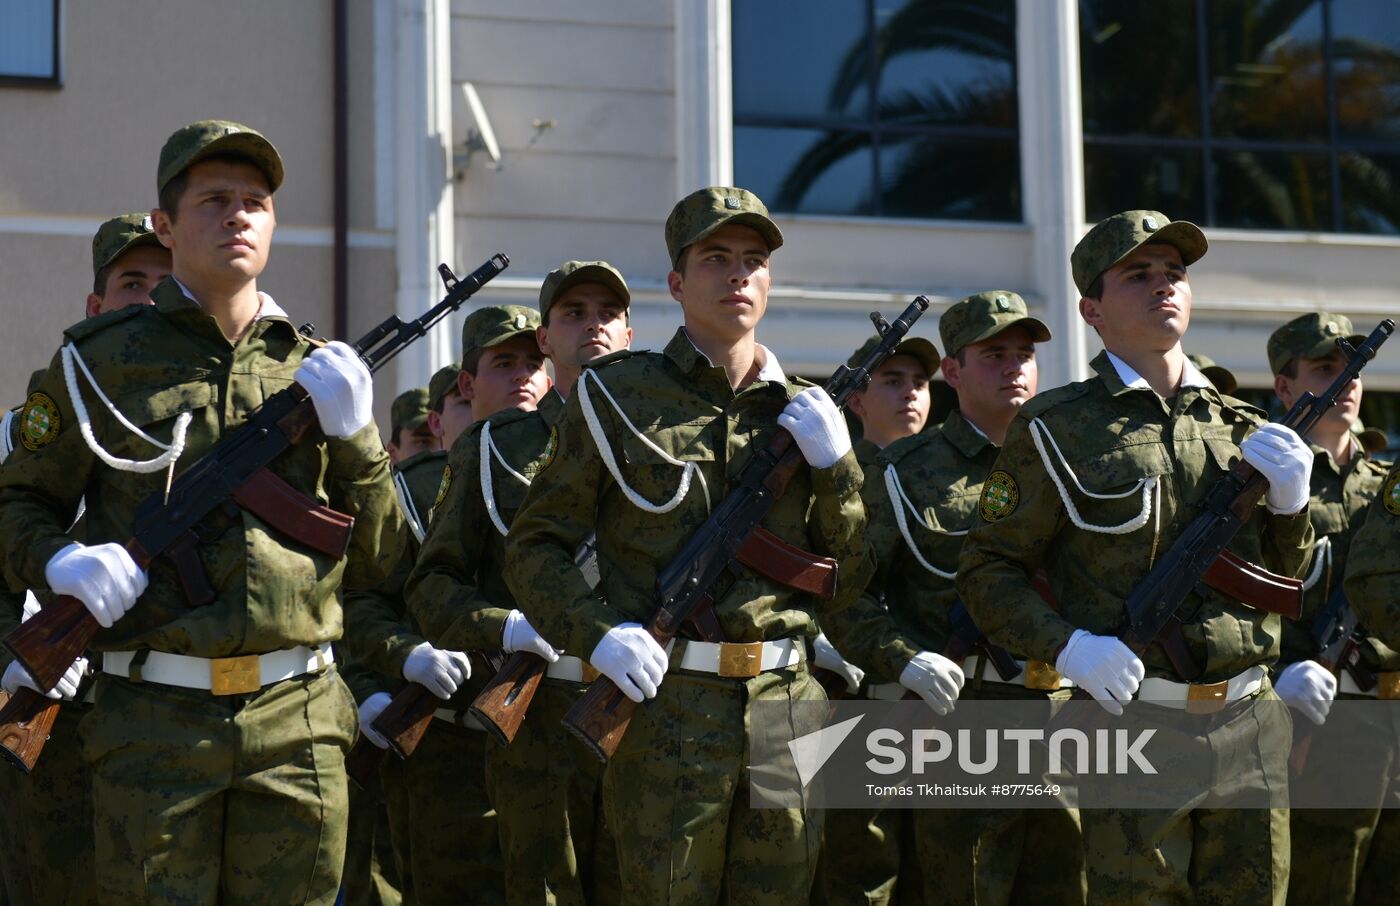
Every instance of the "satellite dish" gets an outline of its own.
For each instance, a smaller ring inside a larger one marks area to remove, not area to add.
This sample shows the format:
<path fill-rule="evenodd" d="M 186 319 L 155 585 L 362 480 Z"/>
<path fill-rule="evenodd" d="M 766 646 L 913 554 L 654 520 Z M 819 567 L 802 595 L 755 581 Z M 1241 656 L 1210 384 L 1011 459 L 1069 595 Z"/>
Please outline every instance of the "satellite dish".
<path fill-rule="evenodd" d="M 501 151 L 485 108 L 473 84 L 469 82 L 463 82 L 460 87 L 470 121 L 470 126 L 466 142 L 468 159 L 473 151 L 480 149 L 486 152 L 493 165 L 499 164 L 501 157 Z"/>

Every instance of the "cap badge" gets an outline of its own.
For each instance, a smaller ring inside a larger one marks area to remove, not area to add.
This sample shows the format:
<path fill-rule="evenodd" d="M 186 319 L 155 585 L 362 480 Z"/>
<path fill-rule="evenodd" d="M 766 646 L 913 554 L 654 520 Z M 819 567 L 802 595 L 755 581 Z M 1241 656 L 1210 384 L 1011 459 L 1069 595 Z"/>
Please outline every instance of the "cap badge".
<path fill-rule="evenodd" d="M 738 199 L 732 196 L 726 196 L 724 200 L 724 205 L 726 209 L 733 210 L 737 210 L 741 207 Z"/>
<path fill-rule="evenodd" d="M 1340 333 L 1338 326 L 1335 322 L 1329 321 L 1324 326 L 1324 332 L 1329 335 L 1336 335 Z"/>
<path fill-rule="evenodd" d="M 517 329 L 525 329 L 528 323 L 527 318 L 524 314 L 517 313 L 514 318 L 514 324 Z"/>
<path fill-rule="evenodd" d="M 147 231 L 153 231 L 153 223 L 150 216 L 146 215 L 142 222 L 143 229 Z"/>
<path fill-rule="evenodd" d="M 1009 300 L 1004 296 L 996 296 L 996 307 L 999 312 L 1006 312 L 1010 310 Z"/>
<path fill-rule="evenodd" d="M 1146 232 L 1154 232 L 1160 228 L 1155 218 L 1150 216 L 1143 219 L 1143 227 Z"/>

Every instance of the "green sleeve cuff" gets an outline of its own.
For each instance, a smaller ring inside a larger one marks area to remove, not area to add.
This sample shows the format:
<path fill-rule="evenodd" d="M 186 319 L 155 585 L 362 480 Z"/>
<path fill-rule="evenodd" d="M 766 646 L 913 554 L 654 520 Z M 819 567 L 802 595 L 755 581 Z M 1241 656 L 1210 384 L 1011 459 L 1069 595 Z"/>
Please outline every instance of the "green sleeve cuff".
<path fill-rule="evenodd" d="M 829 495 L 842 498 L 859 493 L 863 483 L 863 470 L 857 461 L 853 451 L 849 451 L 828 469 L 811 469 L 813 493 L 818 496 Z"/>

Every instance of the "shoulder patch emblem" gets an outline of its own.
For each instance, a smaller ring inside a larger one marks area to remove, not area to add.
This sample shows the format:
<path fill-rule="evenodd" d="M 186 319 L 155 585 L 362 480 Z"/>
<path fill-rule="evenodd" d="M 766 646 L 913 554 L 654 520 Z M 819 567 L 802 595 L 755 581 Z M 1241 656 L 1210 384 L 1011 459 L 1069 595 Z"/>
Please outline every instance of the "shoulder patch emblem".
<path fill-rule="evenodd" d="M 1019 501 L 1019 490 L 1015 479 L 1006 471 L 996 470 L 988 478 L 983 487 L 980 503 L 980 513 L 986 522 L 995 522 L 1013 513 Z"/>
<path fill-rule="evenodd" d="M 536 474 L 543 471 L 551 465 L 556 455 L 558 444 L 558 430 L 557 426 L 552 426 L 546 446 L 541 456 L 533 468 Z"/>
<path fill-rule="evenodd" d="M 36 450 L 52 442 L 58 435 L 61 423 L 58 407 L 50 397 L 44 393 L 36 392 L 29 396 L 23 408 L 20 420 L 20 439 L 24 446 L 31 451 Z"/>
<path fill-rule="evenodd" d="M 433 505 L 434 510 L 442 504 L 450 489 L 453 478 L 453 474 L 451 466 L 447 464 L 444 468 L 435 499 Z"/>
<path fill-rule="evenodd" d="M 1393 471 L 1383 487 L 1381 494 L 1382 503 L 1387 511 L 1393 515 L 1400 515 L 1400 470 Z"/>

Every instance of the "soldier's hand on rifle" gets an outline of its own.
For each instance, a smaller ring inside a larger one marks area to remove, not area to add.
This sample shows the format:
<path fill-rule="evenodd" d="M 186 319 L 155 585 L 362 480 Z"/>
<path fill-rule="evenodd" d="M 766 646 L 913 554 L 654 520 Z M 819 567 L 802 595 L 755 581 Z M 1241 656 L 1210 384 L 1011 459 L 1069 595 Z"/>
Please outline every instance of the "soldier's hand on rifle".
<path fill-rule="evenodd" d="M 16 660 L 7 667 L 0 681 L 0 686 L 5 692 L 13 694 L 21 687 L 26 687 L 56 700 L 73 700 L 76 696 L 80 683 L 88 668 L 88 659 L 80 657 L 68 668 L 52 690 L 41 689 L 26 669 Z"/>
<path fill-rule="evenodd" d="M 961 667 L 945 656 L 931 651 L 923 651 L 916 654 L 903 669 L 899 681 L 905 688 L 919 695 L 940 716 L 950 713 L 965 681 Z"/>
<path fill-rule="evenodd" d="M 439 649 L 424 641 L 413 648 L 405 659 L 402 671 L 405 679 L 425 687 L 437 697 L 444 700 L 449 699 L 471 675 L 471 667 L 469 657 L 463 652 Z"/>
<path fill-rule="evenodd" d="M 128 611 L 147 587 L 147 574 L 138 566 L 124 547 L 115 543 L 86 546 L 75 542 L 56 553 L 46 565 L 45 575 L 48 585 L 55 593 L 71 595 L 83 603 L 102 627 L 109 628 Z"/>
<path fill-rule="evenodd" d="M 1337 681 L 1333 673 L 1312 659 L 1292 663 L 1281 672 L 1275 686 L 1275 690 L 1279 697 L 1291 707 L 1316 725 L 1321 725 L 1325 722 L 1336 694 Z"/>
<path fill-rule="evenodd" d="M 552 663 L 558 660 L 559 654 L 533 627 L 522 612 L 518 610 L 511 610 L 504 624 L 502 644 L 503 650 L 508 653 L 523 651 L 534 654 Z"/>
<path fill-rule="evenodd" d="M 791 433 L 808 464 L 817 469 L 830 468 L 852 448 L 845 417 L 825 390 L 819 387 L 810 387 L 797 394 L 788 404 L 778 418 L 779 425 Z"/>
<path fill-rule="evenodd" d="M 343 438 L 351 436 L 371 422 L 373 401 L 371 373 L 357 353 L 345 342 L 333 341 L 309 354 L 294 374 L 294 380 L 305 389 L 312 400 L 322 430 L 328 437 Z"/>
<path fill-rule="evenodd" d="M 845 679 L 848 692 L 854 694 L 858 691 L 865 674 L 861 668 L 845 660 L 823 633 L 817 636 L 813 643 L 816 666 L 832 671 Z"/>
<path fill-rule="evenodd" d="M 596 646 L 589 659 L 593 667 L 606 676 L 631 700 L 638 702 L 654 697 L 668 667 L 667 653 L 640 623 L 622 623 L 609 630 Z"/>
<path fill-rule="evenodd" d="M 1122 703 L 1130 701 L 1145 676 L 1145 668 L 1139 657 L 1117 637 L 1095 635 L 1078 628 L 1060 653 L 1056 661 L 1056 671 L 1087 691 L 1111 714 L 1122 715 Z"/>
<path fill-rule="evenodd" d="M 362 735 L 378 748 L 387 750 L 390 742 L 373 728 L 373 722 L 386 707 L 391 703 L 392 699 L 388 693 L 381 691 L 373 694 L 360 705 L 358 710 L 359 730 Z"/>
<path fill-rule="evenodd" d="M 1265 500 L 1270 511 L 1279 514 L 1292 514 L 1300 512 L 1307 504 L 1310 496 L 1310 478 L 1314 457 L 1307 445 L 1291 428 L 1277 423 L 1268 423 L 1260 427 L 1241 444 L 1241 451 L 1244 458 L 1266 477 L 1270 485 Z"/>

